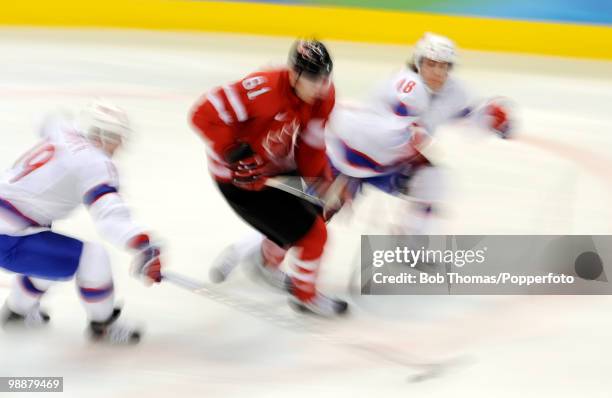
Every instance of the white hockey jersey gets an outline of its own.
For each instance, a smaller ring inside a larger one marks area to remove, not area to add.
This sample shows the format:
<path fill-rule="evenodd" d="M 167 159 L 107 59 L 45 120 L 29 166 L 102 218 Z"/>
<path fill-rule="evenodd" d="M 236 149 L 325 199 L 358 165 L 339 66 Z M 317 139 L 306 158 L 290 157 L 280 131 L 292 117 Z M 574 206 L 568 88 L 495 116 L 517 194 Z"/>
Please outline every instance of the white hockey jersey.
<path fill-rule="evenodd" d="M 482 124 L 477 112 L 471 107 L 472 101 L 468 92 L 460 81 L 450 76 L 441 90 L 435 93 L 427 89 L 420 75 L 408 68 L 404 68 L 377 87 L 369 101 L 361 107 L 341 105 L 335 107 L 327 127 L 326 136 L 327 153 L 334 167 L 344 174 L 359 178 L 365 178 L 388 174 L 396 171 L 402 162 L 414 155 L 414 141 L 422 141 L 414 135 L 425 133 L 430 136 L 441 125 L 463 117 L 474 117 L 477 124 Z M 424 129 L 416 129 L 412 125 L 416 122 Z"/>
<path fill-rule="evenodd" d="M 379 88 L 372 101 L 362 106 L 353 106 L 338 104 L 334 109 L 327 126 L 326 135 L 327 153 L 334 167 L 344 174 L 359 178 L 373 177 L 393 173 L 402 167 L 402 163 L 416 154 L 414 145 L 417 140 L 416 134 L 421 134 L 423 129 L 415 129 L 413 124 L 429 105 L 429 95 L 419 75 L 412 76 L 395 76 Z"/>
<path fill-rule="evenodd" d="M 64 218 L 82 203 L 86 205 L 101 234 L 111 242 L 124 247 L 130 239 L 143 232 L 142 228 L 132 222 L 129 210 L 118 194 L 119 185 L 116 168 L 108 155 L 93 145 L 75 129 L 73 121 L 66 117 L 55 116 L 46 120 L 41 131 L 42 141 L 18 159 L 12 167 L 4 173 L 0 180 L 0 233 L 18 235 L 32 233 L 51 226 L 52 221 Z"/>

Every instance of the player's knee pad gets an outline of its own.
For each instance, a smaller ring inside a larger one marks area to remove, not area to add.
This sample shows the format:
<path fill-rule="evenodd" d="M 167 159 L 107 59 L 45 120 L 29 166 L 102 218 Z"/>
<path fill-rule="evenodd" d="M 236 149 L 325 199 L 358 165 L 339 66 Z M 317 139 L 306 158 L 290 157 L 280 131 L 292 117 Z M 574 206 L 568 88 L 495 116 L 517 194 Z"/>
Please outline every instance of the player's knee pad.
<path fill-rule="evenodd" d="M 327 232 L 325 223 L 321 217 L 317 217 L 307 234 L 293 245 L 301 250 L 300 255 L 301 259 L 314 259 L 318 258 L 322 255 L 325 244 L 327 240 Z"/>

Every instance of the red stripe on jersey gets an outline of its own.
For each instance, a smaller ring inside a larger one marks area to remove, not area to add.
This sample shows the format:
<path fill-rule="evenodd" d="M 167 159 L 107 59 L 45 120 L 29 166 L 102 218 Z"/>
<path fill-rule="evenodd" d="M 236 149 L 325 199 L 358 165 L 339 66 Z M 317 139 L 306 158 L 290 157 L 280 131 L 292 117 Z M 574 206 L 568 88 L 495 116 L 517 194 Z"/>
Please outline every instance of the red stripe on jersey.
<path fill-rule="evenodd" d="M 216 111 L 217 117 L 227 125 L 231 125 L 237 122 L 244 122 L 248 117 L 248 113 L 244 102 L 243 95 L 244 90 L 241 90 L 239 83 L 234 83 L 234 84 L 218 87 L 213 90 L 207 95 L 207 99 Z"/>

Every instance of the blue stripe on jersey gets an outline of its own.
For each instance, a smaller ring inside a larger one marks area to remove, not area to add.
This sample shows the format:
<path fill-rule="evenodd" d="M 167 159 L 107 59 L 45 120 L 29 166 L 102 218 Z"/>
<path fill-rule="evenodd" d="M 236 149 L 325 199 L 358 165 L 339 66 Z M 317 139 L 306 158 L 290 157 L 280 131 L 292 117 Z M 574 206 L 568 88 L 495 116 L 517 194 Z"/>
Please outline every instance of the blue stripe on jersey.
<path fill-rule="evenodd" d="M 365 154 L 348 146 L 347 144 L 343 142 L 343 147 L 345 154 L 345 158 L 349 164 L 355 167 L 367 168 L 373 170 L 377 172 L 384 172 L 388 166 L 383 165 L 370 158 Z"/>
<path fill-rule="evenodd" d="M 109 286 L 101 288 L 89 288 L 79 287 L 80 293 L 84 300 L 88 302 L 94 302 L 103 300 L 108 297 L 113 293 L 114 288 L 111 283 Z"/>
<path fill-rule="evenodd" d="M 115 193 L 118 191 L 115 187 L 105 184 L 101 184 L 89 190 L 84 196 L 83 200 L 86 205 L 90 206 L 96 201 L 103 196 L 109 193 Z"/>

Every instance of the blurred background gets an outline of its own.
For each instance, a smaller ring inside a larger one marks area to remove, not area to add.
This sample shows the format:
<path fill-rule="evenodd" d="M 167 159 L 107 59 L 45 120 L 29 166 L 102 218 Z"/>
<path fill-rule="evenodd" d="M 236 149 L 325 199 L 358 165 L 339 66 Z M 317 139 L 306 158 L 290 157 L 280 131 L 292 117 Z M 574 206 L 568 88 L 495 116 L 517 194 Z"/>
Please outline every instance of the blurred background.
<path fill-rule="evenodd" d="M 439 233 L 472 234 L 611 234 L 612 223 L 612 4 L 604 1 L 362 1 L 358 0 L 241 2 L 134 0 L 26 0 L 4 4 L 0 17 L 0 114 L 2 167 L 7 167 L 36 141 L 35 128 L 44 115 L 58 108 L 76 109 L 100 95 L 127 109 L 137 132 L 117 161 L 126 198 L 138 218 L 165 241 L 168 267 L 204 281 L 214 256 L 249 229 L 231 211 L 216 190 L 205 168 L 204 145 L 188 124 L 189 110 L 207 90 L 269 64 L 283 64 L 295 36 L 314 36 L 326 42 L 335 60 L 334 78 L 340 102 L 364 100 L 374 85 L 409 61 L 414 43 L 427 30 L 451 37 L 459 47 L 460 60 L 453 72 L 482 98 L 502 95 L 512 100 L 517 123 L 515 138 L 503 140 L 461 124 L 440 128 L 431 157 L 448 172 L 449 188 Z M 54 318 L 48 331 L 0 335 L 0 376 L 63 376 L 65 396 L 251 396 L 368 396 L 376 394 L 439 397 L 544 397 L 608 397 L 611 347 L 607 343 L 612 325 L 612 301 L 606 296 L 359 296 L 356 275 L 360 233 L 388 233 L 403 204 L 379 192 L 369 191 L 355 204 L 354 217 L 340 213 L 330 226 L 330 247 L 322 268 L 322 289 L 349 298 L 354 308 L 349 318 L 331 322 L 312 320 L 324 340 L 307 331 L 288 330 L 166 284 L 147 289 L 128 275 L 130 257 L 110 246 L 118 295 L 124 299 L 126 318 L 145 324 L 148 332 L 139 347 L 121 349 L 89 345 L 84 338 L 85 318 L 72 283 L 58 284 L 42 302 Z M 222 290 L 300 322 L 282 296 L 269 291 L 240 268 Z M 53 225 L 57 230 L 83 239 L 100 240 L 85 211 L 79 211 L 70 219 Z M 449 360 L 457 360 L 446 371 L 415 384 L 423 367 L 398 364 Z M 0 300 L 8 294 L 10 275 L 0 271 Z"/>

